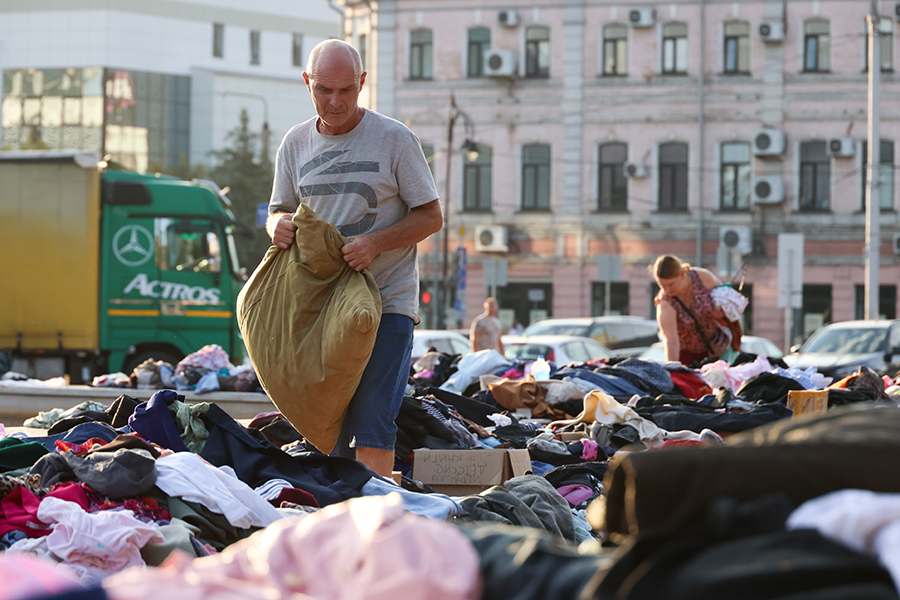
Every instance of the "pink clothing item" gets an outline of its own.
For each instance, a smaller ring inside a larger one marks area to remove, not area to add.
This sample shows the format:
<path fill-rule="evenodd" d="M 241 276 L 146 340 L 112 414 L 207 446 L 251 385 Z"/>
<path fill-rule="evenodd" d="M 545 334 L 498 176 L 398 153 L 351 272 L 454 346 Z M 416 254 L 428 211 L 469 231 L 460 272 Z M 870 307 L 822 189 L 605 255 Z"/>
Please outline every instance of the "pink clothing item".
<path fill-rule="evenodd" d="M 157 526 L 145 524 L 134 517 L 130 511 L 102 511 L 88 513 L 75 503 L 59 499 L 44 497 L 38 509 L 38 516 L 42 522 L 51 524 L 54 530 L 46 537 L 47 549 L 78 573 L 86 583 L 96 583 L 106 576 L 133 566 L 146 566 L 140 554 L 140 548 L 151 542 L 164 542 L 164 537 Z"/>
<path fill-rule="evenodd" d="M 29 554 L 19 554 L 3 552 L 0 555 L 0 579 L 3 583 L 0 587 L 0 600 L 26 600 L 32 598 L 54 595 L 76 589 L 83 589 L 83 585 L 72 574 L 55 562 Z"/>
<path fill-rule="evenodd" d="M 598 444 L 593 440 L 584 438 L 581 441 L 583 448 L 581 459 L 585 461 L 596 461 L 598 454 Z"/>
<path fill-rule="evenodd" d="M 107 578 L 102 584 L 110 600 L 157 600 L 162 597 L 183 600 L 268 600 L 272 598 L 289 598 L 295 600 L 473 600 L 480 597 L 480 581 L 478 556 L 470 541 L 452 525 L 405 512 L 400 494 L 392 493 L 386 496 L 367 496 L 332 505 L 307 516 L 284 519 L 228 547 L 221 554 L 191 560 L 185 553 L 175 552 L 158 568 L 132 569 Z"/>
<path fill-rule="evenodd" d="M 593 498 L 594 496 L 594 491 L 588 486 L 584 484 L 568 484 L 556 489 L 560 494 L 564 498 L 573 506 L 577 506 Z"/>

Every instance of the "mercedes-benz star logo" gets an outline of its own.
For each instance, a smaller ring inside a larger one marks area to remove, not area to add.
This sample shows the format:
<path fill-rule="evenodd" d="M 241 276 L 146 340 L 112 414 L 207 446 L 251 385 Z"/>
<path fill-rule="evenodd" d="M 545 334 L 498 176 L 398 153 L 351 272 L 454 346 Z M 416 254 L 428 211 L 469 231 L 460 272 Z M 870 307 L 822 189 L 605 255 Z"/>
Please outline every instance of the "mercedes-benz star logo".
<path fill-rule="evenodd" d="M 153 237 L 146 229 L 137 225 L 128 225 L 119 229 L 113 238 L 113 252 L 120 262 L 127 266 L 138 266 L 146 262 L 153 255 Z"/>

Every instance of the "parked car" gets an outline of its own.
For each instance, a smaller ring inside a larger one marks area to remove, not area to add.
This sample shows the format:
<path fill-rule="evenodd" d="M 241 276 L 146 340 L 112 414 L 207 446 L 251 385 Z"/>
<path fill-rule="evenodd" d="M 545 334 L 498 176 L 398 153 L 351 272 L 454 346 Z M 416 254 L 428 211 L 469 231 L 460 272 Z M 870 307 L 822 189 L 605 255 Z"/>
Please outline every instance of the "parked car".
<path fill-rule="evenodd" d="M 414 362 L 423 356 L 432 347 L 438 351 L 453 355 L 459 354 L 463 356 L 471 352 L 469 341 L 466 337 L 454 331 L 444 330 L 436 330 L 414 329 L 414 337 L 412 355 L 412 361 Z"/>
<path fill-rule="evenodd" d="M 636 356 L 660 339 L 657 321 L 635 316 L 602 316 L 600 317 L 572 318 L 552 318 L 538 321 L 528 326 L 523 332 L 522 336 L 551 335 L 572 335 L 592 338 L 613 352 L 617 356 Z"/>
<path fill-rule="evenodd" d="M 855 320 L 828 324 L 818 329 L 799 349 L 784 357 L 787 365 L 804 369 L 814 365 L 818 372 L 836 379 L 842 378 L 856 371 L 860 365 L 868 366 L 881 375 L 895 376 L 900 368 L 900 320 Z"/>
<path fill-rule="evenodd" d="M 756 336 L 742 336 L 741 341 L 741 350 L 744 352 L 775 358 L 781 358 L 784 354 L 773 342 L 765 338 Z M 665 354 L 664 343 L 660 341 L 651 345 L 647 350 L 639 355 L 640 359 L 658 362 L 665 362 Z"/>
<path fill-rule="evenodd" d="M 569 335 L 512 336 L 508 335 L 502 337 L 506 359 L 520 358 L 531 361 L 543 355 L 546 360 L 554 362 L 557 366 L 605 358 L 610 358 L 614 356 L 612 351 L 591 338 Z"/>

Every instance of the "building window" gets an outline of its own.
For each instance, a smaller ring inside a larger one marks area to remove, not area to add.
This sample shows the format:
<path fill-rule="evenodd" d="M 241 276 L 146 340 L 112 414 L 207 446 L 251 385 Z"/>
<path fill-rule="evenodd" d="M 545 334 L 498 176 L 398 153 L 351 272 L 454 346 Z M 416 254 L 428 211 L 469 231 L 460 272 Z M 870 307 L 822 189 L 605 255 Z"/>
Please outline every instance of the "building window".
<path fill-rule="evenodd" d="M 213 23 L 213 47 L 212 52 L 214 57 L 220 58 L 224 56 L 224 24 L 218 23 Z"/>
<path fill-rule="evenodd" d="M 748 210 L 750 206 L 750 145 L 746 143 L 724 143 L 721 147 L 721 163 L 720 167 L 721 183 L 721 210 Z"/>
<path fill-rule="evenodd" d="M 463 185 L 463 210 L 469 212 L 487 212 L 491 211 L 492 195 L 492 151 L 490 147 L 478 145 L 477 159 L 471 161 L 469 156 L 464 156 Z"/>
<path fill-rule="evenodd" d="M 659 145 L 659 212 L 687 212 L 688 183 L 688 145 L 684 143 L 668 143 Z"/>
<path fill-rule="evenodd" d="M 826 152 L 826 141 L 811 141 L 801 143 L 800 154 L 800 210 L 810 212 L 830 210 L 830 162 Z"/>
<path fill-rule="evenodd" d="M 663 52 L 662 63 L 662 70 L 664 74 L 670 74 L 683 75 L 687 73 L 687 25 L 683 23 L 666 23 L 663 27 L 663 41 L 662 48 Z"/>
<path fill-rule="evenodd" d="M 893 285 L 880 285 L 879 289 L 878 310 L 879 314 L 877 318 L 884 319 L 896 319 L 897 286 Z M 860 320 L 865 319 L 865 287 L 862 285 L 855 285 L 855 319 Z"/>
<path fill-rule="evenodd" d="M 523 146 L 522 159 L 522 211 L 550 211 L 550 163 L 551 153 L 550 146 L 546 144 L 531 144 Z"/>
<path fill-rule="evenodd" d="M 893 18 L 882 16 L 878 22 L 879 32 L 878 38 L 880 41 L 880 59 L 882 72 L 891 72 L 893 69 Z M 864 49 L 865 70 L 868 71 L 868 45 L 869 43 L 867 22 L 865 25 L 865 42 Z"/>
<path fill-rule="evenodd" d="M 606 311 L 606 298 L 607 282 L 591 282 L 591 316 L 616 315 L 629 315 L 629 286 L 628 282 L 609 282 L 610 298 L 609 312 Z"/>
<path fill-rule="evenodd" d="M 879 161 L 880 165 L 880 209 L 884 211 L 894 211 L 894 145 L 892 141 L 881 140 Z M 863 141 L 861 169 L 862 175 L 862 211 L 866 206 L 866 194 L 868 171 L 868 160 L 867 141 Z"/>
<path fill-rule="evenodd" d="M 415 80 L 430 80 L 432 77 L 432 31 L 429 29 L 417 29 L 410 32 L 410 79 Z"/>
<path fill-rule="evenodd" d="M 549 77 L 550 54 L 550 31 L 548 27 L 542 26 L 529 26 L 526 31 L 525 43 L 526 63 L 525 76 L 533 78 L 545 78 Z"/>
<path fill-rule="evenodd" d="M 256 30 L 250 30 L 250 65 L 260 65 L 260 32 Z"/>
<path fill-rule="evenodd" d="M 804 22 L 804 56 L 803 71 L 808 72 L 826 72 L 830 70 L 830 46 L 829 21 L 822 19 L 812 19 Z"/>
<path fill-rule="evenodd" d="M 806 339 L 821 326 L 832 322 L 832 287 L 829 283 L 824 285 L 804 284 L 802 288 L 802 299 L 801 318 L 799 322 L 802 339 Z"/>
<path fill-rule="evenodd" d="M 360 55 L 360 61 L 364 72 L 366 70 L 367 58 L 367 38 L 366 34 L 360 34 L 358 38 L 358 51 Z"/>
<path fill-rule="evenodd" d="M 303 67 L 302 53 L 303 45 L 303 33 L 292 33 L 292 65 L 296 67 Z"/>
<path fill-rule="evenodd" d="M 627 210 L 627 180 L 624 169 L 627 156 L 627 145 L 623 143 L 610 143 L 599 146 L 599 154 L 598 177 L 599 181 L 598 198 L 598 211 L 611 212 L 621 212 Z"/>
<path fill-rule="evenodd" d="M 748 74 L 750 70 L 750 28 L 748 23 L 743 21 L 733 21 L 724 23 L 724 72 L 731 74 Z"/>
<path fill-rule="evenodd" d="M 420 142 L 423 153 L 431 171 L 432 171 L 432 177 L 434 173 L 434 156 L 435 152 L 433 144 L 422 143 Z"/>
<path fill-rule="evenodd" d="M 628 30 L 626 26 L 622 24 L 609 24 L 603 27 L 603 75 L 610 76 L 623 76 L 627 74 L 627 34 Z"/>
<path fill-rule="evenodd" d="M 484 58 L 490 47 L 491 37 L 489 28 L 473 28 L 468 31 L 468 38 L 467 57 L 468 61 L 467 70 L 467 76 L 471 78 L 480 77 L 484 75 Z"/>

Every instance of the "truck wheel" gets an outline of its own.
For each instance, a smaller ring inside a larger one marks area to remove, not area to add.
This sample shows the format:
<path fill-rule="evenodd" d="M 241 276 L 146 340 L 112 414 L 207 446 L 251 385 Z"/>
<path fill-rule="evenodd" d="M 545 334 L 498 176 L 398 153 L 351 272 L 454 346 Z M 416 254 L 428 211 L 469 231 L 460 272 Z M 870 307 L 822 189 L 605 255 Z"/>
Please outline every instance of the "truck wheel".
<path fill-rule="evenodd" d="M 134 369 L 148 359 L 152 359 L 155 361 L 162 361 L 170 363 L 174 367 L 182 359 L 171 352 L 166 350 L 151 350 L 138 353 L 126 359 L 123 365 L 123 372 L 130 377 Z"/>

